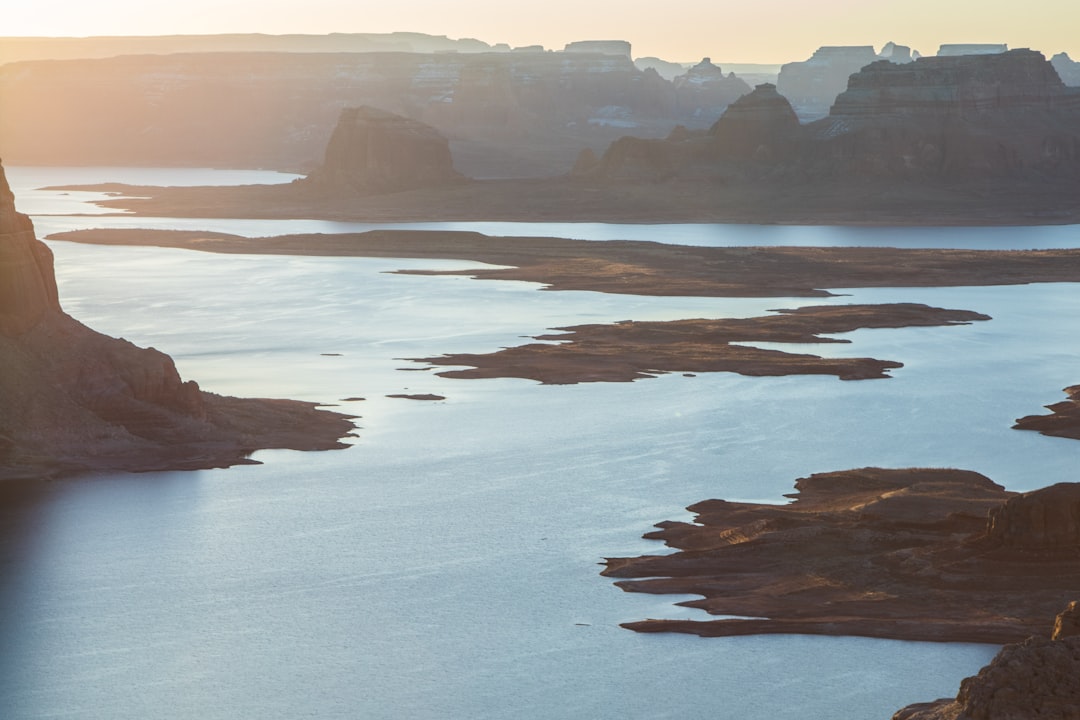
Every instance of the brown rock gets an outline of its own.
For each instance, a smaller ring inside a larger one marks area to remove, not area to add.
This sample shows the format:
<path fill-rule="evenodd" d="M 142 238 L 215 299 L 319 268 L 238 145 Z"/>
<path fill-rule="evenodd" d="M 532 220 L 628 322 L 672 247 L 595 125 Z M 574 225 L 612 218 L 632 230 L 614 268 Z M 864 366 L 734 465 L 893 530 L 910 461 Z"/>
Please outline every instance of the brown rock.
<path fill-rule="evenodd" d="M 1017 497 L 979 474 L 957 470 L 864 468 L 857 470 L 818 474 L 798 480 L 794 502 L 784 506 L 709 500 L 690 507 L 697 517 L 694 523 L 665 522 L 645 537 L 661 540 L 679 551 L 668 555 L 609 559 L 605 575 L 622 578 L 617 585 L 634 592 L 694 594 L 703 598 L 680 603 L 718 615 L 739 617 L 719 620 L 644 620 L 623 625 L 640 632 L 682 632 L 708 636 L 783 633 L 873 636 L 899 639 L 998 643 L 1019 641 L 1033 634 L 1044 635 L 1046 619 L 1076 595 L 1080 582 L 1080 553 L 1058 551 L 1055 542 L 1015 539 L 1024 551 L 1002 543 L 1000 520 L 995 530 L 993 519 L 1007 500 Z M 1079 485 L 1029 494 L 1025 507 L 1078 491 Z M 1032 522 L 1017 522 L 1014 530 L 1045 527 Z"/>
<path fill-rule="evenodd" d="M 309 175 L 306 183 L 328 192 L 342 194 L 362 194 L 388 192 L 452 183 L 461 180 L 462 176 L 454 170 L 448 141 L 429 125 L 373 107 L 345 108 L 327 146 L 323 165 Z"/>
<path fill-rule="evenodd" d="M 1056 617 L 1051 639 L 1056 640 L 1080 635 L 1080 601 L 1073 601 Z"/>
<path fill-rule="evenodd" d="M 1026 720 L 1031 717 L 1058 720 L 1080 720 L 1080 635 L 1057 640 L 1030 638 L 1018 644 L 1006 645 L 991 662 L 975 676 L 963 679 L 956 700 L 943 700 L 909 706 L 895 713 L 892 720 Z"/>
<path fill-rule="evenodd" d="M 345 446 L 338 441 L 353 428 L 346 416 L 317 410 L 311 403 L 271 400 L 243 400 L 203 393 L 195 382 L 182 380 L 168 355 L 95 332 L 63 313 L 58 301 L 50 251 L 35 237 L 30 219 L 16 212 L 11 191 L 0 167 L 0 368 L 0 480 L 54 475 L 91 470 L 143 470 L 218 467 L 247 461 L 252 451 L 262 448 L 326 449 Z"/>
<path fill-rule="evenodd" d="M 1080 555 L 1080 483 L 1060 483 L 1049 487 L 1011 498 L 1002 506 L 991 511 L 989 518 L 988 539 L 1008 549 L 1038 553 L 1060 553 Z"/>

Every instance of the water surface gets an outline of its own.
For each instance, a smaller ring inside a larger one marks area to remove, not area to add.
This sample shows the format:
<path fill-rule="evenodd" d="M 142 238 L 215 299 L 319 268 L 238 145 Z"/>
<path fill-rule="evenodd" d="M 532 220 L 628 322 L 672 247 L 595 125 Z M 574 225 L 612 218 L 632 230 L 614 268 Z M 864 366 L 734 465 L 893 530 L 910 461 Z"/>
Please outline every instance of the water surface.
<path fill-rule="evenodd" d="M 644 298 L 581 292 L 538 292 L 536 284 L 387 274 L 401 267 L 464 267 L 456 261 L 213 255 L 180 250 L 53 244 L 62 300 L 67 311 L 96 329 L 171 353 L 184 377 L 226 394 L 293 397 L 336 405 L 361 416 L 351 449 L 324 453 L 260 452 L 261 465 L 202 472 L 116 475 L 44 484 L 10 496 L 0 516 L 0 716 L 7 718 L 483 718 L 887 718 L 901 705 L 955 694 L 960 679 L 977 671 L 997 650 L 989 646 L 790 636 L 705 639 L 630 633 L 617 623 L 647 617 L 697 617 L 668 597 L 625 594 L 597 574 L 603 557 L 665 551 L 639 536 L 660 520 L 686 518 L 685 506 L 709 497 L 779 502 L 798 476 L 859 466 L 953 466 L 977 470 L 1018 491 L 1074 478 L 1080 443 L 1009 430 L 1012 420 L 1061 398 L 1060 388 L 1078 381 L 1080 291 L 1072 284 L 979 288 L 857 290 L 821 303 L 916 301 L 989 313 L 994 320 L 969 326 L 855 331 L 852 344 L 816 348 L 827 354 L 882 357 L 906 363 L 888 380 L 845 382 L 823 377 L 747 378 L 729 374 L 673 375 L 631 383 L 546 386 L 523 380 L 452 380 L 438 377 L 401 358 L 494 350 L 550 328 L 585 322 L 752 315 L 811 302 L 804 299 Z M 802 237 L 863 244 L 878 231 L 709 226 L 714 237 Z M 1011 244 L 1042 243 L 1072 228 L 1008 229 Z M 939 241 L 935 230 L 885 230 L 910 246 Z M 574 226 L 596 240 L 646 226 Z M 398 392 L 442 394 L 446 401 L 423 402 L 385 398 Z M 249 231 L 275 235 L 293 224 L 256 222 Z M 699 232 L 677 226 L 657 229 L 656 240 Z M 986 232 L 948 230 L 951 244 Z"/>

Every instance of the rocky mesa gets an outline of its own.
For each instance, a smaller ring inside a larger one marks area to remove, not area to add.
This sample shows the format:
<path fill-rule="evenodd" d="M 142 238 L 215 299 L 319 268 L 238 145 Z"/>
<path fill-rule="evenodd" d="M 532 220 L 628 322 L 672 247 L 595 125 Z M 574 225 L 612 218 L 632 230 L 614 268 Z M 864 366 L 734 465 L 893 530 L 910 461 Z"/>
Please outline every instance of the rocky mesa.
<path fill-rule="evenodd" d="M 1080 178 L 1080 90 L 1065 86 L 1053 67 L 1038 51 L 1015 50 L 999 54 L 924 58 L 900 64 L 884 60 L 873 62 L 849 77 L 847 89 L 838 96 L 826 118 L 800 126 L 789 101 L 771 85 L 762 85 L 731 105 L 707 133 L 674 133 L 664 141 L 624 138 L 613 144 L 590 172 L 607 180 L 631 177 L 660 181 L 678 178 L 768 182 L 775 186 L 821 182 L 857 184 L 868 180 L 978 182 L 1077 182 Z"/>
<path fill-rule="evenodd" d="M 36 239 L 30 218 L 16 211 L 12 192 L 0 166 L 0 366 L 5 370 L 0 376 L 0 480 L 43 477 L 97 470 L 136 471 L 217 467 L 246 462 L 253 451 L 266 448 L 309 450 L 347 447 L 340 440 L 354 429 L 347 416 L 317 409 L 313 404 L 288 400 L 240 399 L 203 392 L 194 381 L 183 381 L 167 354 L 97 333 L 63 312 L 58 296 L 51 250 Z"/>

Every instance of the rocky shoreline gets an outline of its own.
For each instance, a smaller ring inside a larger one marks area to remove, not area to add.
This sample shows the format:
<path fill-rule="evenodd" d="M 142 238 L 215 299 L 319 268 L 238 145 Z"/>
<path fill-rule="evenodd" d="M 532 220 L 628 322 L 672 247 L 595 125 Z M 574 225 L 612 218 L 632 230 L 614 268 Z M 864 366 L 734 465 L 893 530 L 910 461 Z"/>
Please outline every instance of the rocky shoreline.
<path fill-rule="evenodd" d="M 754 347 L 745 343 L 844 343 L 850 341 L 822 336 L 861 329 L 953 325 L 989 320 L 989 316 L 962 310 L 948 310 L 910 303 L 902 304 L 821 306 L 776 311 L 776 315 L 741 319 L 689 320 L 658 322 L 633 322 L 559 328 L 563 333 L 534 337 L 542 342 L 507 348 L 489 354 L 454 354 L 413 360 L 436 366 L 472 366 L 467 369 L 441 371 L 437 375 L 454 378 L 514 377 L 535 380 L 545 384 L 570 384 L 586 382 L 624 382 L 669 373 L 732 372 L 750 376 L 833 375 L 842 380 L 887 378 L 889 371 L 903 366 L 899 362 L 869 358 L 830 358 Z"/>
<path fill-rule="evenodd" d="M 0 481 L 34 479 L 103 471 L 140 471 L 211 468 L 254 462 L 249 456 L 258 449 L 328 450 L 349 447 L 341 441 L 355 429 L 350 416 L 319 409 L 314 403 L 272 399 L 242 399 L 203 392 L 195 381 L 182 381 L 169 355 L 96 332 L 63 312 L 56 286 L 51 250 L 36 238 L 30 218 L 16 211 L 12 193 L 0 167 L 0 368 Z"/>

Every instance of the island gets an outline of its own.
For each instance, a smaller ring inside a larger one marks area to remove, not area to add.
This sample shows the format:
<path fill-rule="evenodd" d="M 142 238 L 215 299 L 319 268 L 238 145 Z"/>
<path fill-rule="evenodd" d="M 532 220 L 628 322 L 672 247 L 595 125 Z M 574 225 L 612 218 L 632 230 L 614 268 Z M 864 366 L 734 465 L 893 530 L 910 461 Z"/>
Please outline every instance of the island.
<path fill-rule="evenodd" d="M 243 399 L 204 392 L 194 380 L 182 381 L 169 355 L 95 332 L 62 311 L 49 248 L 36 238 L 31 219 L 15 209 L 14 198 L 0 165 L 0 368 L 0 480 L 29 480 L 91 472 L 214 468 L 252 462 L 250 455 L 260 449 L 328 450 L 349 447 L 342 440 L 356 429 L 349 416 L 318 408 L 314 403 L 275 399 Z"/>
<path fill-rule="evenodd" d="M 638 632 L 677 632 L 711 636 L 781 633 L 848 635 L 923 641 L 996 643 L 1017 642 L 1041 631 L 1047 619 L 1072 600 L 1080 587 L 1080 483 L 1062 483 L 1024 494 L 1007 491 L 979 473 L 953 469 L 912 468 L 908 469 L 864 468 L 816 474 L 797 480 L 791 503 L 780 505 L 709 500 L 690 506 L 695 522 L 663 522 L 644 537 L 659 540 L 677 550 L 675 554 L 608 559 L 603 573 L 628 592 L 701 595 L 678 604 L 701 609 L 725 619 L 640 620 L 622 625 Z"/>

